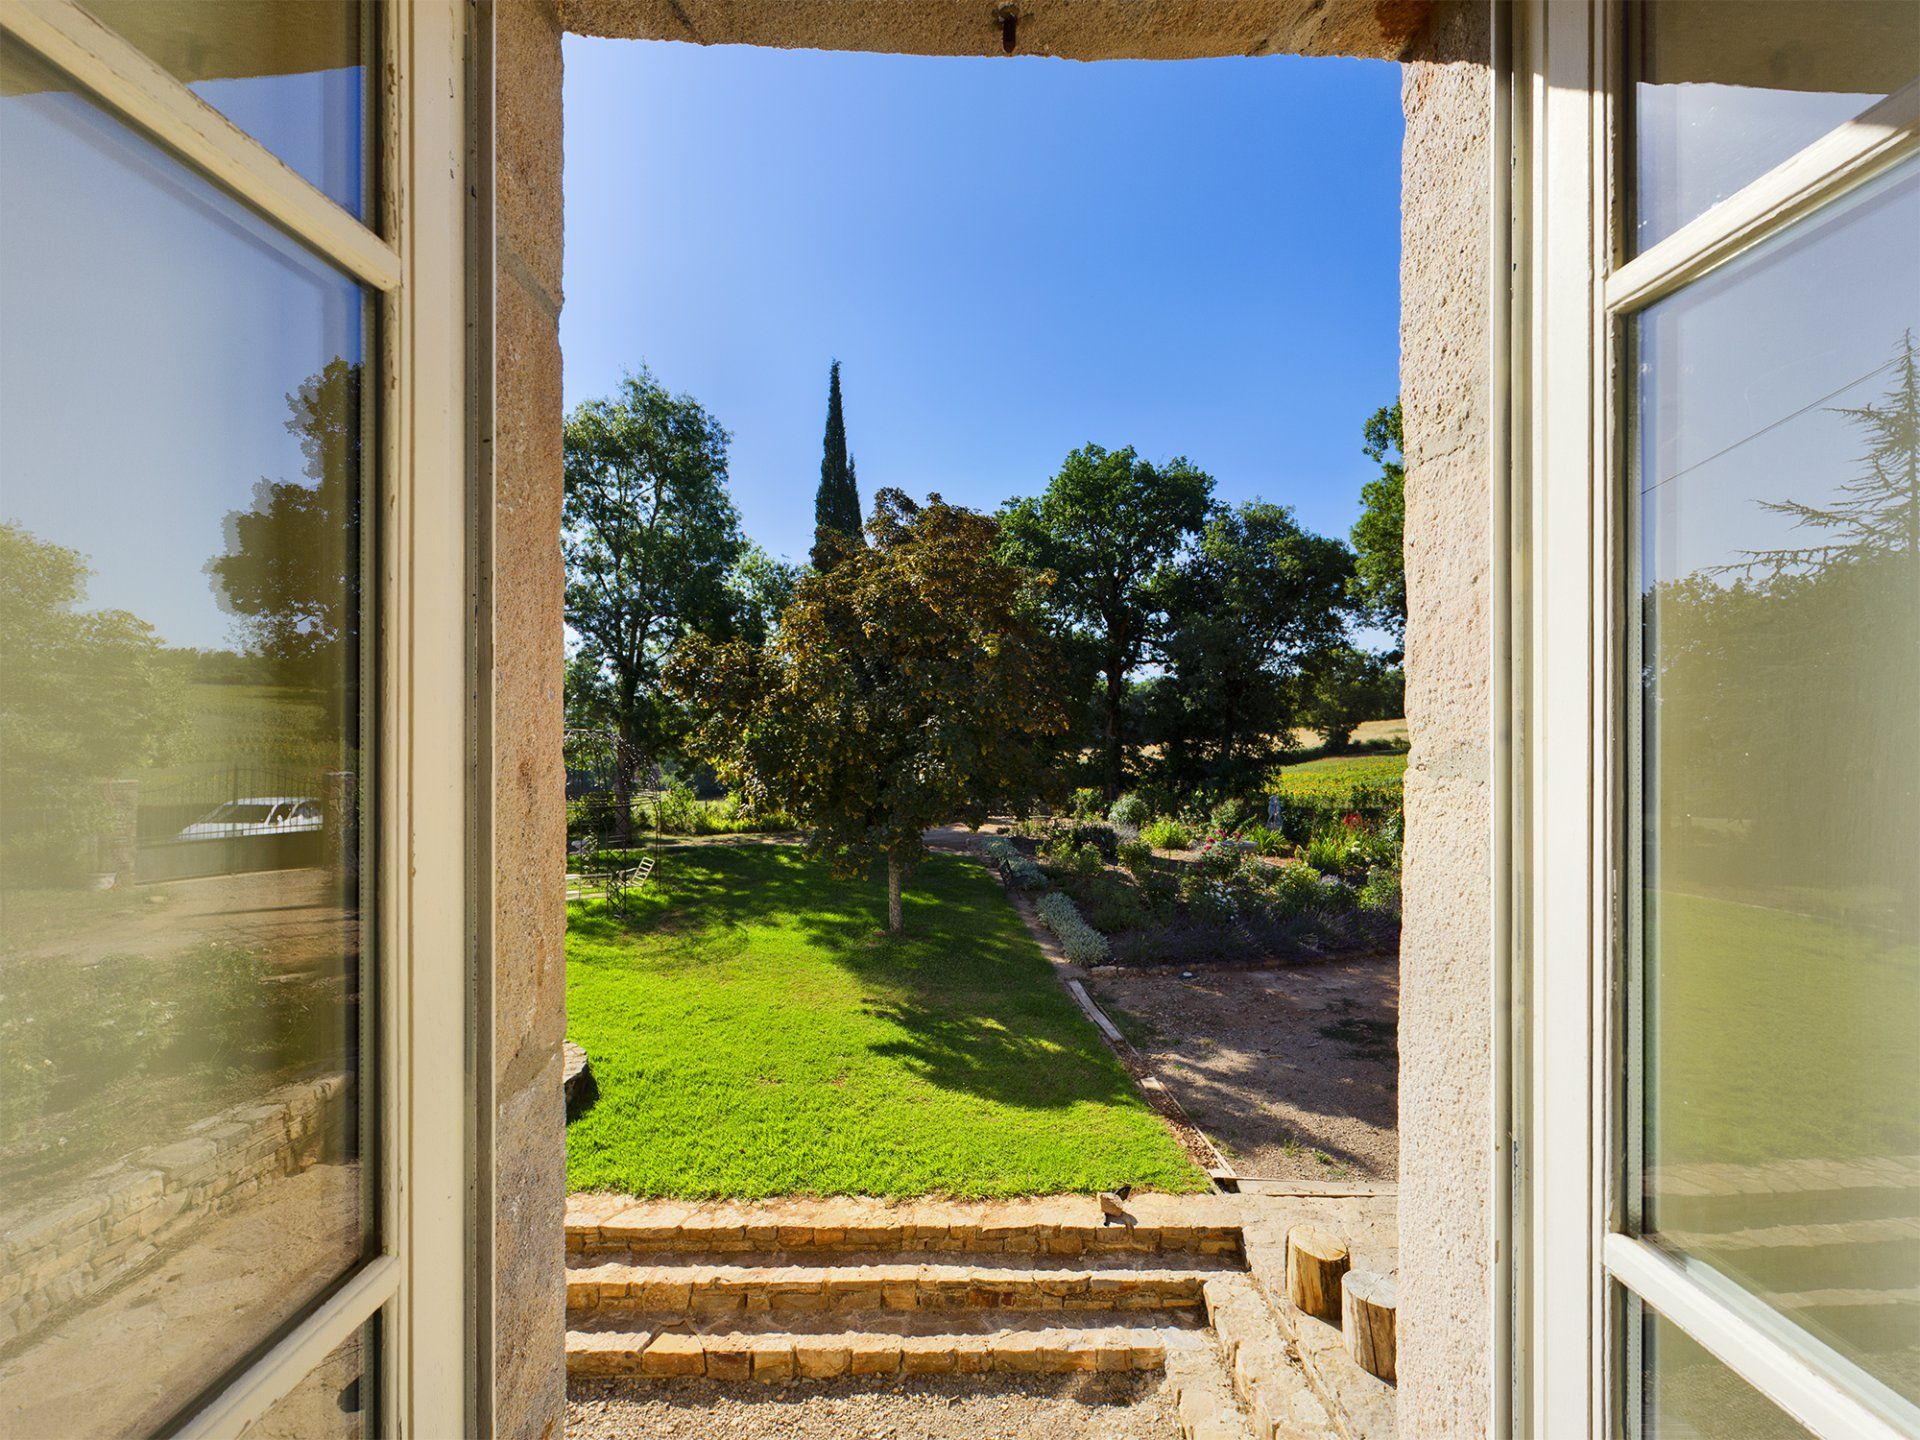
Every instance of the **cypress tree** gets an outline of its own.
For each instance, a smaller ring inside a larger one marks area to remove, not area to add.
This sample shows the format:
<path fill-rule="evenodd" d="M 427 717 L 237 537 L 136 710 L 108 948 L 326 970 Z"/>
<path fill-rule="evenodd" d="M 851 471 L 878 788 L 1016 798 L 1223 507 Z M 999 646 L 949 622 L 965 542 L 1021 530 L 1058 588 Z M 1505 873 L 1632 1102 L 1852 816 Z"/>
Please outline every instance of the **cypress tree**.
<path fill-rule="evenodd" d="M 816 568 L 825 569 L 831 565 L 832 557 L 828 535 L 838 535 L 859 544 L 861 536 L 860 503 L 854 465 L 848 454 L 838 360 L 831 365 L 827 420 L 824 437 L 820 484 L 816 496 L 816 530 L 813 557 Z"/>

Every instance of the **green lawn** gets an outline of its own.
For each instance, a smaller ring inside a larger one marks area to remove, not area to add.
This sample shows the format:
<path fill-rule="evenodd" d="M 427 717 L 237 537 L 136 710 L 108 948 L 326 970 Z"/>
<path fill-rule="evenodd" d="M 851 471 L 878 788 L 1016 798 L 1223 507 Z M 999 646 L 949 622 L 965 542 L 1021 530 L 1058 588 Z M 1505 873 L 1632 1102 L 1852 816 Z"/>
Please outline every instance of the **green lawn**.
<path fill-rule="evenodd" d="M 664 851 L 658 876 L 631 918 L 618 918 L 597 902 L 570 907 L 567 953 L 568 1034 L 589 1052 L 600 1098 L 568 1128 L 569 1187 L 688 1197 L 856 1193 L 897 1196 L 939 1193 L 970 1197 L 1095 1190 L 1125 1182 L 1163 1190 L 1200 1191 L 1206 1183 L 1065 993 L 994 879 L 974 862 L 936 855 L 913 876 L 906 895 L 906 935 L 895 942 L 880 932 L 885 895 L 879 882 L 841 883 L 791 845 L 727 845 Z"/>

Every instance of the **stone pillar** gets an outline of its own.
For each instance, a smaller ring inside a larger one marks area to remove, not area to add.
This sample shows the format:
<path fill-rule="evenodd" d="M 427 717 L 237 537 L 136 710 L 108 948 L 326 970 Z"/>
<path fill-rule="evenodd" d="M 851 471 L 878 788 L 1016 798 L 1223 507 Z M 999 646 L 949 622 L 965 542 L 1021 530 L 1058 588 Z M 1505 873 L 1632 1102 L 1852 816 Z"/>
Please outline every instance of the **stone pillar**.
<path fill-rule="evenodd" d="M 1403 227 L 1401 365 L 1406 464 L 1407 712 L 1413 750 L 1407 774 L 1400 1022 L 1400 1290 L 1398 1430 L 1405 1437 L 1486 1436 L 1493 1430 L 1493 1311 L 1492 1180 L 1500 1160 L 1491 1131 L 1493 934 L 1491 738 L 1494 733 L 1490 596 L 1494 569 L 1490 482 L 1490 263 L 1493 83 L 1489 6 L 1456 1 L 1438 6 L 1404 64 Z"/>
<path fill-rule="evenodd" d="M 103 781 L 99 787 L 103 822 L 96 837 L 92 869 L 96 876 L 112 876 L 111 883 L 115 888 L 133 883 L 136 877 L 138 846 L 137 842 L 138 782 L 129 780 Z"/>
<path fill-rule="evenodd" d="M 494 14 L 494 393 L 490 554 L 483 602 L 491 605 L 491 809 L 493 1001 L 493 1431 L 502 1440 L 559 1436 L 564 1416 L 564 1107 L 562 1088 L 564 897 L 559 868 L 566 841 L 562 753 L 561 360 L 557 334 L 562 263 L 562 32 L 557 0 L 496 0 Z"/>

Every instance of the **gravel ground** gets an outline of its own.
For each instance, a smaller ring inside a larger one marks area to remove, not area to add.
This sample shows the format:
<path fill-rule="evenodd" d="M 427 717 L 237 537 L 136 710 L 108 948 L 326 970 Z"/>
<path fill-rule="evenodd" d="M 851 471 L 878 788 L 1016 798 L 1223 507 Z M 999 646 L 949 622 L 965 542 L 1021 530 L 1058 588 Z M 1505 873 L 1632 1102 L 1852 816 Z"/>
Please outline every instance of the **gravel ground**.
<path fill-rule="evenodd" d="M 882 1377 L 768 1385 L 630 1381 L 570 1382 L 566 1426 L 568 1440 L 1171 1440 L 1180 1433 L 1177 1415 L 1163 1376 L 1157 1372 L 1020 1377 Z"/>
<path fill-rule="evenodd" d="M 1229 1149 L 1234 1169 L 1247 1177 L 1392 1181 L 1397 1175 L 1397 955 L 1345 957 L 1271 969 L 1194 968 L 1185 979 L 1179 970 L 1103 967 L 1093 973 L 1089 989 L 1117 1020 L 1204 1133 Z"/>

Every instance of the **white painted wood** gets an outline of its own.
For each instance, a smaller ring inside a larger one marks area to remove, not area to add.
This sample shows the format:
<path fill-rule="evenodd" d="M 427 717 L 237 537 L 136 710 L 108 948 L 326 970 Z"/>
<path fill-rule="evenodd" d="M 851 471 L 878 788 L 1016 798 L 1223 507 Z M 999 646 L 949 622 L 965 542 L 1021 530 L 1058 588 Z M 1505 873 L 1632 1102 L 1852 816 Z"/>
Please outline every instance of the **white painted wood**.
<path fill-rule="evenodd" d="M 1595 807 L 1599 774 L 1595 732 L 1598 610 L 1606 586 L 1597 569 L 1595 498 L 1601 458 L 1595 384 L 1599 271 L 1596 240 L 1605 233 L 1597 168 L 1601 58 L 1595 43 L 1599 6 L 1569 2 L 1539 5 L 1533 12 L 1529 143 L 1534 214 L 1528 259 L 1530 436 L 1525 457 L 1531 575 L 1525 784 L 1531 809 L 1527 867 L 1531 1090 L 1526 1145 L 1531 1157 L 1527 1218 L 1530 1325 L 1526 1414 L 1516 1417 L 1517 1433 L 1573 1437 L 1602 1434 L 1610 1372 L 1595 1361 L 1602 1344 L 1594 1154 L 1600 1135 L 1593 1091 L 1595 1055 L 1605 1036 L 1594 1002 L 1603 969 L 1595 952 Z"/>
<path fill-rule="evenodd" d="M 1855 1369 L 1809 1337 L 1789 1343 L 1779 1330 L 1755 1322 L 1676 1259 L 1641 1240 L 1615 1233 L 1606 1239 L 1606 1262 L 1611 1275 L 1821 1440 L 1908 1440 L 1920 1432 L 1920 1409 Z"/>
<path fill-rule="evenodd" d="M 219 1437 L 234 1437 L 285 1397 L 322 1361 L 393 1296 L 401 1275 L 398 1261 L 384 1255 L 367 1264 L 286 1339 L 263 1356 L 175 1433 L 183 1440 L 215 1440 Z M 376 1357 L 366 1356 L 369 1366 Z"/>
<path fill-rule="evenodd" d="M 386 719 L 389 742 L 385 927 L 395 1052 L 389 1073 L 394 1102 L 393 1230 L 404 1272 L 394 1309 L 391 1400 L 393 1433 L 426 1437 L 474 1432 L 467 1416 L 467 1191 L 471 1105 L 466 1059 L 468 994 L 466 873 L 468 784 L 466 738 L 470 608 L 467 561 L 465 197 L 466 130 L 463 61 L 467 7 L 458 0 L 415 0 L 387 9 L 399 154 L 391 193 L 392 225 L 404 262 L 402 285 L 387 305 L 395 404 L 393 483 L 387 487 Z"/>
<path fill-rule="evenodd" d="M 400 284 L 400 258 L 395 249 L 158 65 L 71 0 L 7 0 L 0 8 L 0 26 L 209 176 L 363 282 L 385 292 Z"/>
<path fill-rule="evenodd" d="M 1607 305 L 1616 312 L 1641 308 L 1711 271 L 1920 149 L 1920 81 L 1913 81 L 1857 117 L 1824 136 L 1616 270 L 1607 280 Z"/>

